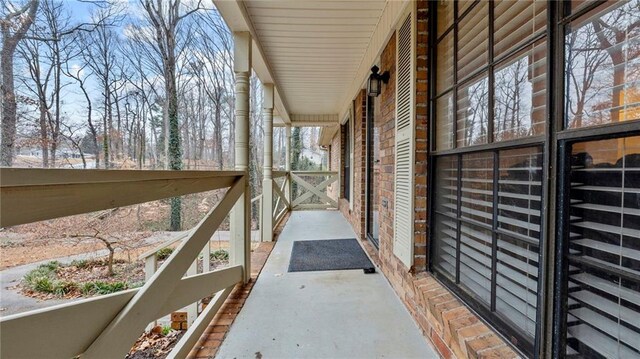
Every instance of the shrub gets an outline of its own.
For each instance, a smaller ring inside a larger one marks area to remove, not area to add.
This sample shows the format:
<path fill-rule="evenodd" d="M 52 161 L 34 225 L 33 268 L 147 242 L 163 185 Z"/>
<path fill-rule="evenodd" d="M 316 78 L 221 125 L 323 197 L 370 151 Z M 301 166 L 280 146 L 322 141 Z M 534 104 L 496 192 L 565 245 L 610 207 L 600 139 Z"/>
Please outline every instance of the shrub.
<path fill-rule="evenodd" d="M 48 262 L 50 263 L 43 264 L 32 270 L 27 273 L 23 278 L 26 286 L 35 291 L 47 293 L 53 293 L 55 285 L 54 284 L 57 278 L 56 274 L 56 270 L 60 264 L 57 262 Z"/>
<path fill-rule="evenodd" d="M 63 281 L 58 280 L 56 272 L 60 265 L 59 263 L 54 261 L 39 266 L 25 275 L 23 279 L 27 287 L 38 292 L 62 296 L 71 292 L 77 289 L 77 284 L 73 282 Z"/>
<path fill-rule="evenodd" d="M 39 277 L 34 279 L 33 283 L 31 284 L 31 288 L 36 291 L 44 293 L 53 293 L 55 289 L 55 284 L 54 280 L 51 279 L 46 277 Z"/>
<path fill-rule="evenodd" d="M 82 260 L 73 260 L 71 263 L 71 265 L 76 267 L 80 269 L 85 268 L 89 266 L 89 261 L 85 259 L 80 259 Z"/>
<path fill-rule="evenodd" d="M 228 260 L 229 258 L 229 252 L 223 249 L 219 249 L 210 254 L 211 261 L 212 260 Z"/>
<path fill-rule="evenodd" d="M 126 282 L 111 282 L 113 283 L 98 281 L 93 282 L 87 282 L 83 284 L 81 288 L 81 292 L 85 295 L 90 295 L 99 294 L 101 295 L 108 294 L 128 289 L 128 286 Z"/>
<path fill-rule="evenodd" d="M 63 296 L 74 291 L 78 289 L 78 285 L 74 282 L 66 281 L 55 281 L 54 284 L 53 292 L 57 295 L 59 296 Z"/>
<path fill-rule="evenodd" d="M 173 329 L 169 326 L 163 326 L 162 328 L 162 332 L 161 332 L 163 336 L 167 336 L 172 330 Z"/>
<path fill-rule="evenodd" d="M 53 272 L 54 272 L 60 267 L 60 263 L 57 261 L 50 261 L 50 262 L 43 264 L 38 267 L 39 268 L 47 269 Z"/>
<path fill-rule="evenodd" d="M 173 248 L 165 247 L 167 248 L 163 248 L 157 251 L 156 254 L 158 260 L 163 260 L 169 257 L 173 252 Z"/>

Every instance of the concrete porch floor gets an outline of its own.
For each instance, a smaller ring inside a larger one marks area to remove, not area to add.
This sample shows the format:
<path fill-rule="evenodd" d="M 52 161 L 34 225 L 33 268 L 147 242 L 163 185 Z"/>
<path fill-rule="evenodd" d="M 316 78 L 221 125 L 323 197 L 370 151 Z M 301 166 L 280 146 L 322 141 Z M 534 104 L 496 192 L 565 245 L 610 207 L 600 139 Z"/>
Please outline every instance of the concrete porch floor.
<path fill-rule="evenodd" d="M 287 273 L 293 241 L 302 240 L 356 238 L 352 228 L 339 211 L 299 211 L 292 213 L 248 298 L 217 353 L 216 358 L 434 358 L 438 357 L 382 274 L 364 274 L 362 270 Z"/>

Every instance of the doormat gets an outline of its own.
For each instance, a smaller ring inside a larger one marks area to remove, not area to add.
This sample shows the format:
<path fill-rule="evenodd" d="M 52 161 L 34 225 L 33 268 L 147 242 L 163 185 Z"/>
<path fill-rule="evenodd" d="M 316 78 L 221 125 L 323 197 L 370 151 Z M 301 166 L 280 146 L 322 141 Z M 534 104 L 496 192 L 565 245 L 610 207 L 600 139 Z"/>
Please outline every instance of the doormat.
<path fill-rule="evenodd" d="M 292 251 L 288 272 L 340 270 L 362 269 L 367 273 L 371 273 L 375 272 L 375 268 L 355 238 L 350 239 L 322 240 L 294 241 Z"/>

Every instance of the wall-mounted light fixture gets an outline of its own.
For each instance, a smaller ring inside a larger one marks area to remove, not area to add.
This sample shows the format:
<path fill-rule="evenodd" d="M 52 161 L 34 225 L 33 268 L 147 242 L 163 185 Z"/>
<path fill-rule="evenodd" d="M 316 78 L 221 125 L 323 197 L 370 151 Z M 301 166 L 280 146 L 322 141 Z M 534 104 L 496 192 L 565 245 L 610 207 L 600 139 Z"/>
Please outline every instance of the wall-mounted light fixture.
<path fill-rule="evenodd" d="M 380 69 L 374 65 L 371 69 L 371 74 L 368 81 L 367 92 L 368 96 L 377 97 L 381 92 L 382 83 L 387 84 L 389 80 L 390 76 L 389 71 L 385 71 L 381 74 L 378 73 Z"/>

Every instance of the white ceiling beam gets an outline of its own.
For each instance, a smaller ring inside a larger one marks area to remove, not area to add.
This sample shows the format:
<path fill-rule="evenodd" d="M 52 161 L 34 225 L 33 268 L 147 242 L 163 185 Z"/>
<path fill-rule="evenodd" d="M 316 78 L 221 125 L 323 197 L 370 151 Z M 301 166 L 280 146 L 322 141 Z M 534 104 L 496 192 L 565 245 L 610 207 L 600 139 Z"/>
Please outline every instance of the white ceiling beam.
<path fill-rule="evenodd" d="M 291 121 L 291 125 L 299 127 L 319 127 L 334 126 L 339 123 L 337 114 L 290 114 Z"/>

